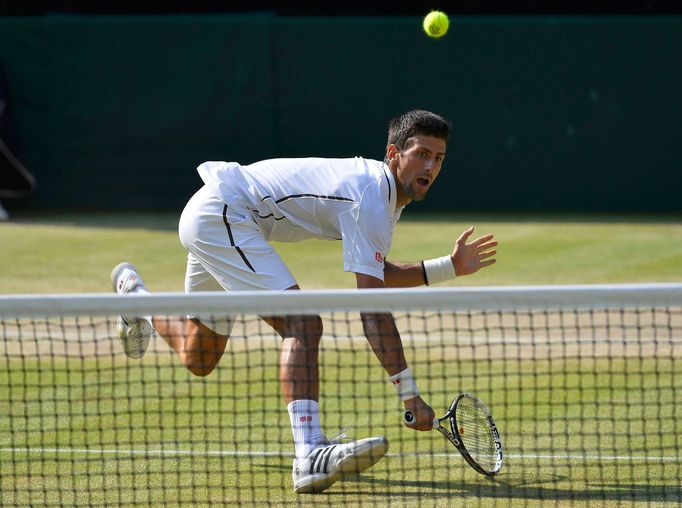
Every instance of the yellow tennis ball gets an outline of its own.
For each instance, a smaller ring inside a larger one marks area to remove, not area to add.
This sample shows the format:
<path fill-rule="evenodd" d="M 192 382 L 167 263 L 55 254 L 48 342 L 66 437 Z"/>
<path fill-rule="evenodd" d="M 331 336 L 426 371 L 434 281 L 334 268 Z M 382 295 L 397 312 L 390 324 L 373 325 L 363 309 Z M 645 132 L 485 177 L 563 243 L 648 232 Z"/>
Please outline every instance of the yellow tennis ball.
<path fill-rule="evenodd" d="M 435 38 L 439 38 L 443 36 L 447 33 L 449 26 L 449 17 L 442 11 L 435 10 L 430 12 L 424 17 L 423 24 L 423 29 L 429 37 Z"/>

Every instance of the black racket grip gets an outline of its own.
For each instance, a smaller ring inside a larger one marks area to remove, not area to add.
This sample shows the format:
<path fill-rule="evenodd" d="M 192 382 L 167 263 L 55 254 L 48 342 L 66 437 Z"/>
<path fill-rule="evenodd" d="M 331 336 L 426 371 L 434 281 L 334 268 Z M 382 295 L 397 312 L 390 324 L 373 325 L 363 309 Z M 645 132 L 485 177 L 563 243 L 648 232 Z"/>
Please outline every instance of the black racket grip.
<path fill-rule="evenodd" d="M 403 414 L 403 421 L 407 426 L 411 426 L 415 423 L 416 419 L 414 415 L 411 410 L 406 410 Z M 439 419 L 435 417 L 431 428 L 435 429 L 439 427 Z"/>

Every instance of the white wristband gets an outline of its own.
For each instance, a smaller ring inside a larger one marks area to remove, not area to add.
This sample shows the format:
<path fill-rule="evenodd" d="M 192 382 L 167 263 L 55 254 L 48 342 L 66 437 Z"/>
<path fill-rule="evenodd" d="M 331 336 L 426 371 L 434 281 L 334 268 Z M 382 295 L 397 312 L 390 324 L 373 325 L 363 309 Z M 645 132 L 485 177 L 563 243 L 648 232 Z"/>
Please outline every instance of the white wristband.
<path fill-rule="evenodd" d="M 428 260 L 423 260 L 422 263 L 424 269 L 426 285 L 429 285 L 438 283 L 453 279 L 456 277 L 454 266 L 450 254 L 442 257 Z"/>
<path fill-rule="evenodd" d="M 409 368 L 407 368 L 401 372 L 390 377 L 390 380 L 395 387 L 398 395 L 402 401 L 408 400 L 419 396 L 419 391 Z"/>

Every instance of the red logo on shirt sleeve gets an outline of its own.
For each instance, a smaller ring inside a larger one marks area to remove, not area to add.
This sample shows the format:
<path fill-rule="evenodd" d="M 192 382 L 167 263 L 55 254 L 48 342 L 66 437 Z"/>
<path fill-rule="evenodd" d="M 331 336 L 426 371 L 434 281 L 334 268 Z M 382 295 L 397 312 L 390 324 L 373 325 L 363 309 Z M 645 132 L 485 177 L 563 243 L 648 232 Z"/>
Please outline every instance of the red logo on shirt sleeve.
<path fill-rule="evenodd" d="M 375 260 L 380 263 L 384 262 L 384 258 L 381 252 L 377 251 L 375 253 Z"/>

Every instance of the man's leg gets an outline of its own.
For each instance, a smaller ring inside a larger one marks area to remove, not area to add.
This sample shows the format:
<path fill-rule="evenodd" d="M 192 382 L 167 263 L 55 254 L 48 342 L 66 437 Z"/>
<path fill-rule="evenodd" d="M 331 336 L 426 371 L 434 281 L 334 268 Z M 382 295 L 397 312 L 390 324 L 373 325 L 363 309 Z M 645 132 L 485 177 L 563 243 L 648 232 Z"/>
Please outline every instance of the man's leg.
<path fill-rule="evenodd" d="M 151 317 L 120 316 L 117 323 L 118 336 L 125 353 L 131 358 L 140 359 L 146 351 L 153 326 L 157 331 L 178 355 L 183 364 L 196 376 L 206 376 L 214 369 L 222 356 L 226 346 L 234 319 L 230 317 L 211 320 L 211 326 L 224 333 L 219 333 L 209 328 L 197 318 L 162 316 Z M 129 263 L 121 263 L 114 268 L 111 278 L 113 288 L 118 294 L 149 293 L 135 267 Z M 202 281 L 202 285 L 197 284 L 194 290 L 214 290 L 219 287 L 215 281 Z"/>
<path fill-rule="evenodd" d="M 279 370 L 280 387 L 287 405 L 291 423 L 297 459 L 304 459 L 311 450 L 326 440 L 321 428 L 319 412 L 319 370 L 318 359 L 319 343 L 322 333 L 322 322 L 318 316 L 289 316 L 285 317 L 262 317 L 282 336 Z"/>
<path fill-rule="evenodd" d="M 382 436 L 347 442 L 327 441 L 321 430 L 318 401 L 319 397 L 319 344 L 323 330 L 320 316 L 289 316 L 285 317 L 263 317 L 283 338 L 280 360 L 280 384 L 289 412 L 296 452 L 292 474 L 295 493 L 313 493 L 325 490 L 338 480 L 369 468 L 384 456 L 388 448 L 388 441 Z M 299 289 L 297 285 L 289 289 Z"/>
<path fill-rule="evenodd" d="M 263 319 L 275 329 L 282 338 L 279 372 L 280 384 L 284 398 L 287 403 L 300 399 L 319 400 L 319 369 L 318 362 L 319 344 L 322 334 L 322 321 L 319 316 L 301 316 L 273 317 L 263 317 Z M 298 289 L 297 285 L 289 289 Z"/>
<path fill-rule="evenodd" d="M 161 336 L 177 354 L 181 361 L 191 373 L 197 376 L 206 376 L 212 372 L 220 360 L 225 350 L 229 336 L 217 333 L 210 329 L 197 318 L 165 317 L 154 317 L 152 323 L 157 331 Z"/>

